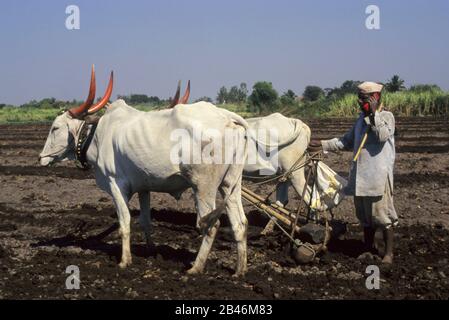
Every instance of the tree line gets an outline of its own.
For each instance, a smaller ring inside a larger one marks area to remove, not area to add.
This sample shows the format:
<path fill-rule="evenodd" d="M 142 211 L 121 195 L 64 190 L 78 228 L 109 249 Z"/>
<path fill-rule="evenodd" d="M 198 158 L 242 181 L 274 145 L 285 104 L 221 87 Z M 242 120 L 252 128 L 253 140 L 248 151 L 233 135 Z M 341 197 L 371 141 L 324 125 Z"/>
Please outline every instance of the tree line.
<path fill-rule="evenodd" d="M 251 113 L 265 114 L 271 112 L 288 109 L 299 115 L 319 115 L 329 111 L 329 106 L 333 104 L 337 101 L 344 100 L 345 96 L 357 94 L 358 86 L 363 82 L 356 80 L 346 80 L 340 86 L 332 88 L 323 88 L 313 85 L 307 85 L 301 95 L 297 95 L 293 90 L 289 89 L 280 95 L 274 88 L 271 82 L 262 81 L 256 82 L 253 86 L 251 94 L 244 96 L 248 91 L 244 82 L 240 87 L 234 86 L 228 90 L 224 87 L 220 88 L 217 95 L 216 102 L 220 104 L 232 103 L 237 104 L 245 104 Z M 427 92 L 440 93 L 446 95 L 441 88 L 434 84 L 422 84 L 412 85 L 407 89 L 404 84 L 404 80 L 397 75 L 395 75 L 384 83 L 384 93 L 388 94 L 400 92 L 417 94 Z"/>
<path fill-rule="evenodd" d="M 195 101 L 203 101 L 214 102 L 219 105 L 237 105 L 249 112 L 253 114 L 263 114 L 288 109 L 296 111 L 300 111 L 304 114 L 308 114 L 319 115 L 324 113 L 328 110 L 330 105 L 335 105 L 335 102 L 342 102 L 347 95 L 353 95 L 357 93 L 357 86 L 362 82 L 355 80 L 346 80 L 340 86 L 332 88 L 324 88 L 314 85 L 307 85 L 301 95 L 297 95 L 291 88 L 281 94 L 278 93 L 271 82 L 265 81 L 259 81 L 254 84 L 250 93 L 246 83 L 229 87 L 222 86 L 218 91 L 215 99 L 205 96 L 199 98 Z M 387 93 L 404 92 L 418 93 L 431 92 L 437 92 L 444 93 L 437 85 L 431 84 L 423 84 L 413 85 L 407 89 L 404 85 L 404 80 L 397 75 L 395 75 L 383 84 Z M 143 105 L 151 109 L 170 104 L 171 98 L 166 99 L 162 99 L 156 96 L 151 96 L 144 94 L 131 94 L 127 95 L 117 95 L 118 98 L 123 100 L 130 105 L 136 106 Z M 63 101 L 52 98 L 46 98 L 39 101 L 34 100 L 19 106 L 24 108 L 61 109 L 81 104 L 82 101 L 73 100 L 71 101 Z M 5 104 L 0 104 L 0 108 L 13 107 Z"/>

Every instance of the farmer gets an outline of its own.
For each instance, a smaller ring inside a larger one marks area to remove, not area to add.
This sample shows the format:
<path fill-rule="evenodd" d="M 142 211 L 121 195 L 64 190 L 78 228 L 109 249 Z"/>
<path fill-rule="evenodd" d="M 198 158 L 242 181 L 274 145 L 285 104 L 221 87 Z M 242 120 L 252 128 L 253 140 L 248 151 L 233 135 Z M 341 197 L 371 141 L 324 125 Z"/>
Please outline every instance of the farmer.
<path fill-rule="evenodd" d="M 354 125 L 343 137 L 320 141 L 312 140 L 309 145 L 309 151 L 325 150 L 323 151 L 353 150 L 356 156 L 366 132 L 367 139 L 358 156 L 351 165 L 348 184 L 345 190 L 345 194 L 354 196 L 354 202 L 356 215 L 364 229 L 364 242 L 366 251 L 374 252 L 374 237 L 377 229 L 382 229 L 385 246 L 385 254 L 381 262 L 391 264 L 393 260 L 393 244 L 394 234 L 393 227 L 397 225 L 398 219 L 393 202 L 393 170 L 395 155 L 394 135 L 395 129 L 395 119 L 391 112 L 383 110 L 381 98 L 382 85 L 374 82 L 364 82 L 358 86 L 358 101 L 361 111 L 360 115 Z"/>

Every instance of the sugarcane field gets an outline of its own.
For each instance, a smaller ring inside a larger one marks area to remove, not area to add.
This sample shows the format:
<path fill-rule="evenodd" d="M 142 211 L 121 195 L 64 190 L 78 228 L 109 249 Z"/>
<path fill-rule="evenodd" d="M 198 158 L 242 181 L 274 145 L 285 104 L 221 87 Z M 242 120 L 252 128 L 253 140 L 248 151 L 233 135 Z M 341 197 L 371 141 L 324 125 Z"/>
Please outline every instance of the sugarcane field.
<path fill-rule="evenodd" d="M 239 11 L 217 2 L 113 2 L 105 8 L 84 0 L 69 6 L 45 1 L 1 4 L 0 21 L 12 30 L 8 33 L 0 27 L 0 39 L 8 48 L 0 59 L 0 269 L 0 300 L 145 300 L 174 302 L 164 307 L 162 318 L 280 316 L 282 307 L 274 301 L 319 300 L 449 300 L 449 120 L 448 43 L 428 35 L 437 31 L 447 38 L 449 5 L 438 0 L 431 4 L 411 3 L 406 7 L 422 21 L 423 31 L 404 17 L 403 4 L 380 1 L 372 6 L 352 0 L 346 3 L 301 1 L 229 2 Z M 412 45 L 400 31 L 409 26 L 415 33 Z M 20 10 L 27 21 L 23 26 L 15 20 Z M 33 44 L 34 52 L 24 52 L 23 43 Z M 119 13 L 123 16 L 111 25 L 111 17 Z M 405 57 L 396 56 L 404 48 L 410 49 Z M 222 15 L 234 21 L 227 25 Z"/>

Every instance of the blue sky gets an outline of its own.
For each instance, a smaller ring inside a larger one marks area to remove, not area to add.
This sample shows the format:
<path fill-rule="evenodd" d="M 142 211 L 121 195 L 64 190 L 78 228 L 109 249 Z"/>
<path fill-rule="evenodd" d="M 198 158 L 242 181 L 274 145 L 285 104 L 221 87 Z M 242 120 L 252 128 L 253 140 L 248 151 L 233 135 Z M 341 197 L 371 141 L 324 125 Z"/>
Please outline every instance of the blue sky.
<path fill-rule="evenodd" d="M 114 94 L 143 93 L 165 97 L 171 96 L 179 79 L 192 81 L 192 99 L 207 95 L 214 98 L 220 86 L 229 86 L 245 82 L 251 87 L 255 81 L 264 80 L 271 81 L 276 89 L 281 92 L 292 89 L 299 95 L 307 84 L 319 85 L 324 88 L 338 86 L 346 79 L 384 81 L 396 73 L 405 79 L 407 85 L 418 83 L 435 83 L 449 90 L 449 0 L 423 1 L 374 0 L 370 1 L 229 0 L 225 1 L 205 0 L 163 0 L 143 1 L 73 0 L 67 1 L 1 0 L 0 8 L 0 103 L 20 104 L 35 98 L 54 97 L 61 99 L 83 99 L 87 94 L 90 66 L 96 64 L 98 95 L 102 95 L 110 69 L 115 70 L 116 78 Z M 81 29 L 70 31 L 65 28 L 66 7 L 73 4 L 79 6 L 81 15 Z M 374 31 L 365 28 L 365 9 L 370 3 L 379 6 L 381 29 Z"/>

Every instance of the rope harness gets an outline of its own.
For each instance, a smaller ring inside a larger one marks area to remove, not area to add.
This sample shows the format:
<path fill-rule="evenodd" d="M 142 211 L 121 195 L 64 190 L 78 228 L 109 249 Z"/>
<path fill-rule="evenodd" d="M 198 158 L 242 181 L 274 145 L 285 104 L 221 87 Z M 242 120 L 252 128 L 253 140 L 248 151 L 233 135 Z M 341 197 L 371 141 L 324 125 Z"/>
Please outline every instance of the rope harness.
<path fill-rule="evenodd" d="M 258 182 L 252 182 L 253 185 L 257 186 L 269 183 L 277 180 L 277 183 L 273 189 L 269 192 L 265 199 L 267 202 L 268 199 L 274 192 L 277 188 L 279 184 L 285 182 L 291 177 L 292 173 L 308 165 L 314 161 L 323 161 L 323 156 L 321 151 L 310 153 L 306 151 L 302 154 L 288 170 L 283 173 L 264 177 L 257 177 L 245 175 L 241 176 L 245 179 L 250 180 L 263 180 Z"/>
<path fill-rule="evenodd" d="M 267 196 L 264 200 L 262 197 L 251 200 L 245 197 L 245 192 L 243 192 L 243 197 L 253 206 L 258 210 L 264 213 L 289 239 L 296 249 L 300 248 L 309 252 L 313 260 L 318 252 L 325 249 L 329 238 L 329 233 L 330 231 L 327 217 L 324 217 L 325 229 L 325 240 L 319 245 L 314 245 L 300 241 L 300 240 L 294 237 L 297 230 L 298 221 L 301 214 L 302 208 L 305 203 L 301 201 L 295 213 L 287 211 L 288 215 L 287 215 L 271 204 L 269 198 L 276 189 L 280 183 L 284 182 L 290 178 L 292 173 L 310 164 L 311 167 L 307 175 L 306 182 L 301 198 L 304 199 L 307 186 L 312 178 L 312 193 L 314 186 L 314 179 L 316 179 L 316 167 L 318 162 L 323 160 L 323 155 L 321 151 L 313 152 L 310 153 L 306 151 L 302 156 L 300 156 L 290 168 L 290 169 L 281 174 L 269 176 L 270 177 L 259 177 L 243 176 L 250 179 L 258 178 L 264 180 L 253 184 L 256 185 L 262 185 L 274 181 L 278 182 L 272 191 Z M 280 215 L 288 217 L 289 221 L 287 224 L 291 229 L 290 233 L 281 225 L 273 213 L 267 212 L 271 209 L 278 210 Z M 321 219 L 310 219 L 312 197 L 307 205 L 309 209 L 305 218 L 307 223 L 312 220 L 316 223 Z M 264 208 L 259 205 L 263 203 L 269 207 L 264 209 Z"/>

